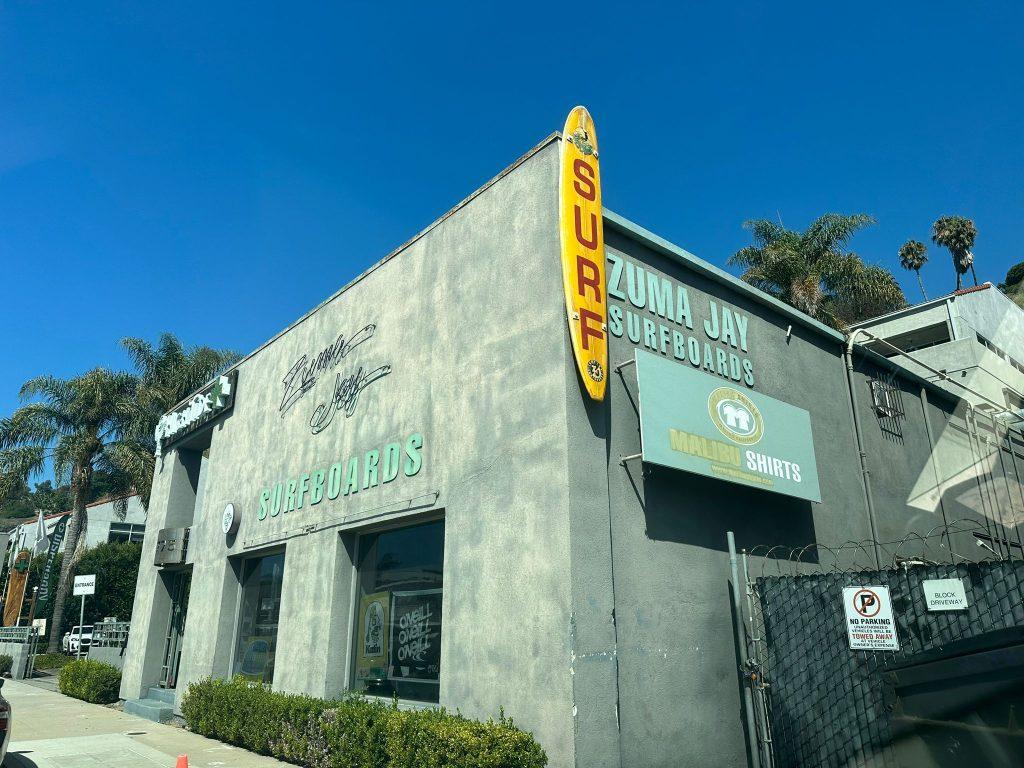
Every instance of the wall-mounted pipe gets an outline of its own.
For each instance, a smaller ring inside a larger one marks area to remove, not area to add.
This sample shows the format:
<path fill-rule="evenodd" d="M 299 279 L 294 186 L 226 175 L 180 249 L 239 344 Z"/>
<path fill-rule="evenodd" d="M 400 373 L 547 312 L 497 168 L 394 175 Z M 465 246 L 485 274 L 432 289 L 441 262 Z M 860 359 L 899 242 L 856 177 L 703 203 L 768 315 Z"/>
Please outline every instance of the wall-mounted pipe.
<path fill-rule="evenodd" d="M 881 562 L 871 484 L 870 471 L 867 464 L 867 456 L 863 439 L 856 393 L 854 385 L 853 346 L 859 333 L 868 333 L 861 329 L 857 329 L 848 336 L 844 351 L 844 360 L 857 449 L 859 458 L 864 496 L 876 563 L 876 567 L 881 570 Z"/>
<path fill-rule="evenodd" d="M 740 673 L 744 676 L 743 685 L 744 706 L 749 749 L 753 765 L 752 768 L 761 768 L 760 752 L 761 746 L 757 734 L 754 716 L 753 697 L 749 675 L 746 630 L 742 614 L 738 570 L 738 562 L 733 531 L 728 531 L 727 536 L 732 582 L 733 612 L 735 624 L 737 628 L 737 635 L 740 665 Z"/>

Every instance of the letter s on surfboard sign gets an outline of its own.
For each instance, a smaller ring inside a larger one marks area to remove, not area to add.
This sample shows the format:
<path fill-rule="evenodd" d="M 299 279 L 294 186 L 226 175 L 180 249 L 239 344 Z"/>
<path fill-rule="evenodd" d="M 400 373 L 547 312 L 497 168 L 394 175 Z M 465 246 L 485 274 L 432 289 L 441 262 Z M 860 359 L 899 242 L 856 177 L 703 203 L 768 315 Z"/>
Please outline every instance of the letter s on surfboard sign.
<path fill-rule="evenodd" d="M 584 107 L 578 105 L 570 112 L 564 127 L 561 146 L 559 196 L 562 273 L 570 335 L 578 370 L 591 400 L 604 400 L 608 366 L 607 311 L 605 292 L 605 257 L 597 138 L 592 118 Z"/>

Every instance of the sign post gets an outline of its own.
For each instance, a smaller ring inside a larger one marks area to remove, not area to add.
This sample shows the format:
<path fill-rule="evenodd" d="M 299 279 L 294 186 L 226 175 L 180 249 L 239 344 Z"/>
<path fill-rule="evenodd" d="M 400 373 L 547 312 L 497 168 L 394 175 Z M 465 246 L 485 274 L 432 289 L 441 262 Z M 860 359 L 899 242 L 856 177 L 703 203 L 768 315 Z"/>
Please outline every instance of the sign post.
<path fill-rule="evenodd" d="M 81 596 L 81 600 L 79 630 L 79 639 L 76 657 L 80 659 L 82 650 L 84 629 L 84 614 L 85 596 L 95 594 L 96 574 L 90 575 L 81 575 L 75 577 L 73 591 L 74 596 Z"/>

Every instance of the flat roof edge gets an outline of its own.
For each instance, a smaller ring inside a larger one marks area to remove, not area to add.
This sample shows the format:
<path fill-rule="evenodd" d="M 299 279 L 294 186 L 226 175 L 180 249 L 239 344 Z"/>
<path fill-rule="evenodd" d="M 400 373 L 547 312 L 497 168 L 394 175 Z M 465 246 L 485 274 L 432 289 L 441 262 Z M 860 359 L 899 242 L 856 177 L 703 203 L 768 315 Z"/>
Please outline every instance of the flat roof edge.
<path fill-rule="evenodd" d="M 839 343 L 845 343 L 846 336 L 783 302 L 761 291 L 719 268 L 679 247 L 605 207 L 603 214 L 606 221 L 615 229 L 636 239 L 656 251 L 671 258 L 696 271 L 772 309 L 806 327 Z"/>

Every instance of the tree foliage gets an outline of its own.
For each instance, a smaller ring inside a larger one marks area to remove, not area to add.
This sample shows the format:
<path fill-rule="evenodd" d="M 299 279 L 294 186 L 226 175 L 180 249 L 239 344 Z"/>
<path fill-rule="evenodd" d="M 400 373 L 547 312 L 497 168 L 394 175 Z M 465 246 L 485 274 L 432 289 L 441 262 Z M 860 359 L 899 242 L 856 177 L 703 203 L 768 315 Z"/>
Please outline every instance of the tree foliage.
<path fill-rule="evenodd" d="M 946 248 L 950 251 L 957 277 L 956 289 L 960 290 L 962 286 L 962 276 L 970 269 L 975 285 L 978 285 L 974 265 L 973 249 L 977 235 L 977 230 L 973 221 L 963 216 L 942 216 L 933 223 L 932 238 L 934 243 Z"/>
<path fill-rule="evenodd" d="M 841 329 L 853 322 L 906 306 L 906 300 L 894 276 L 884 267 L 867 264 L 855 253 L 845 249 L 855 233 L 874 222 L 869 215 L 825 214 L 800 233 L 768 220 L 745 221 L 744 226 L 752 232 L 754 244 L 737 251 L 729 260 L 730 265 L 741 267 L 745 281 L 830 326 Z"/>
<path fill-rule="evenodd" d="M 912 239 L 909 240 L 900 247 L 898 254 L 901 266 L 905 269 L 915 272 L 924 300 L 928 299 L 921 276 L 920 271 L 928 259 L 926 254 L 927 248 L 924 243 Z"/>
<path fill-rule="evenodd" d="M 9 417 L 0 420 L 0 495 L 5 495 L 13 487 L 42 472 L 49 460 L 58 483 L 68 482 L 71 488 L 72 512 L 65 536 L 66 551 L 54 597 L 54 615 L 61 616 L 70 591 L 69 573 L 88 523 L 86 508 L 91 492 L 94 470 L 100 470 L 108 474 L 117 490 L 126 493 L 130 488 L 130 477 L 118 460 L 116 447 L 128 434 L 128 415 L 138 390 L 137 378 L 130 374 L 96 368 L 80 376 L 64 379 L 48 375 L 36 377 L 23 386 L 20 394 L 24 404 Z M 50 650 L 56 650 L 59 642 L 59 628 L 54 621 L 49 638 Z"/>
<path fill-rule="evenodd" d="M 72 504 L 71 489 L 68 483 L 55 487 L 49 479 L 35 484 L 35 491 L 30 491 L 27 482 L 15 478 L 12 494 L 0 504 L 0 519 L 25 519 L 33 517 L 41 510 L 46 514 L 69 511 Z M 87 501 L 89 503 L 115 496 L 123 484 L 102 470 L 94 470 Z"/>
<path fill-rule="evenodd" d="M 1020 262 L 1009 269 L 1006 275 L 1004 282 L 999 284 L 998 288 L 1019 306 L 1024 307 L 1024 262 Z"/>
<path fill-rule="evenodd" d="M 129 440 L 123 441 L 115 450 L 118 462 L 130 476 L 133 485 L 140 495 L 144 507 L 148 508 L 155 463 L 155 429 L 161 416 L 236 362 L 240 357 L 238 353 L 230 350 L 219 350 L 206 346 L 185 347 L 173 334 L 163 333 L 155 346 L 143 339 L 130 337 L 121 342 L 138 371 L 138 391 L 129 414 Z"/>

